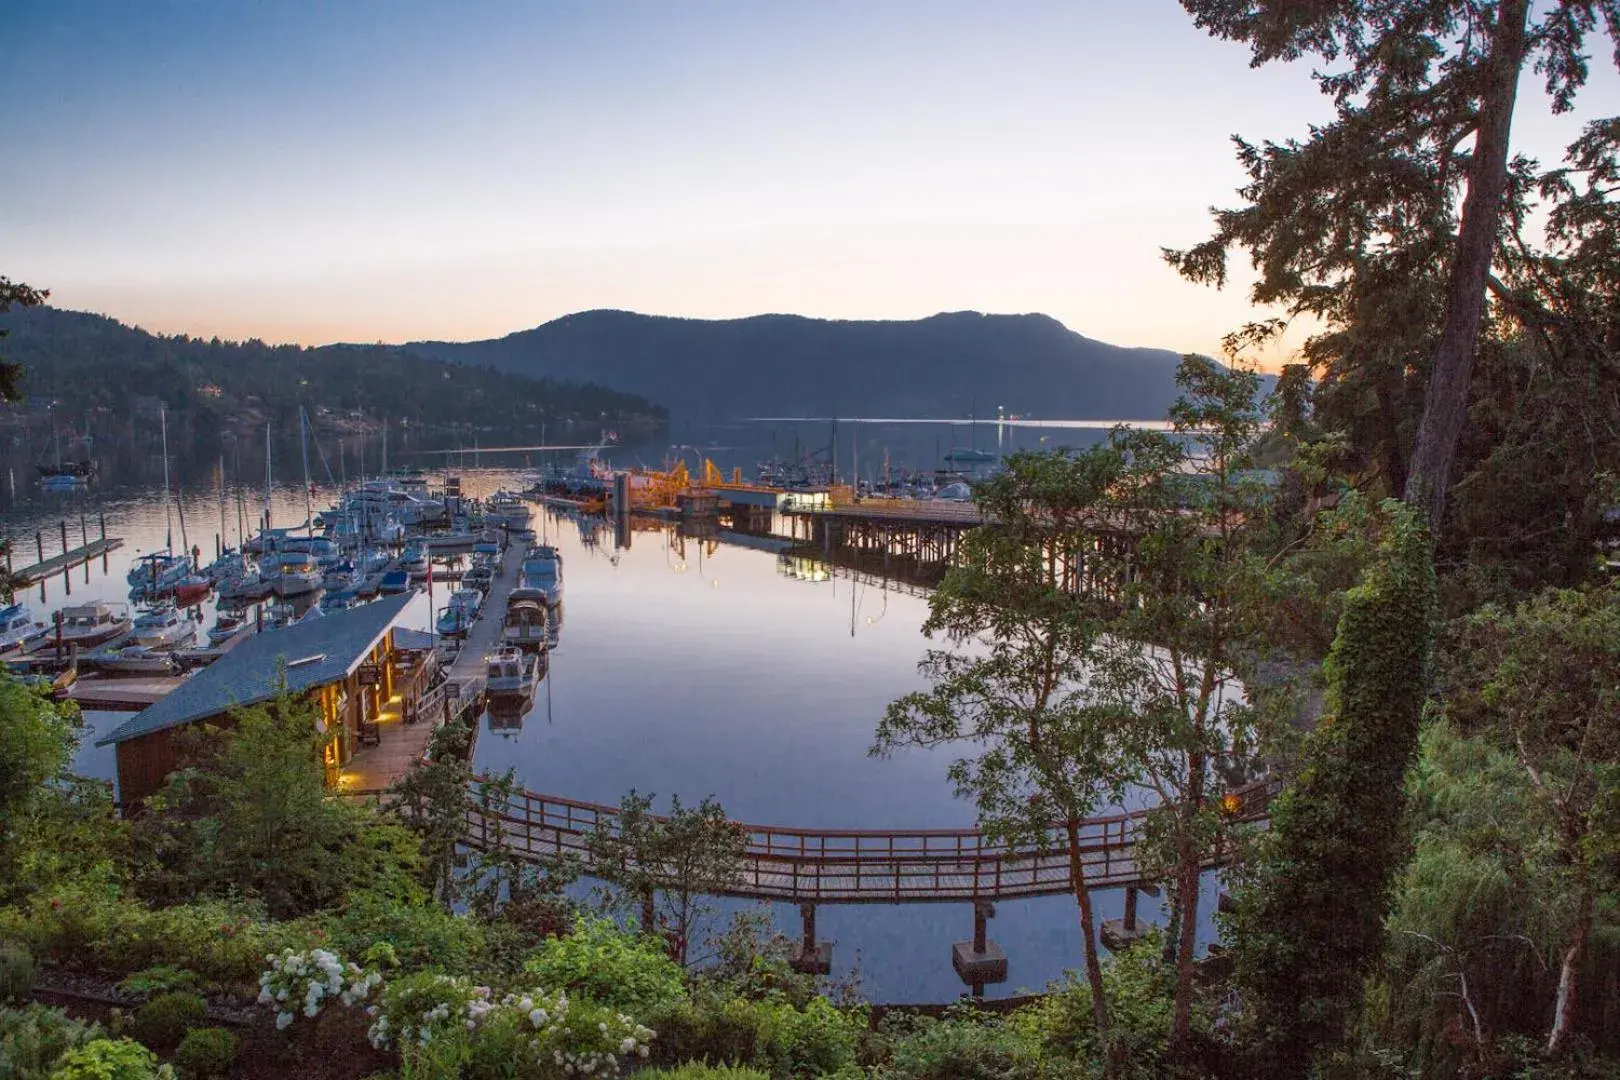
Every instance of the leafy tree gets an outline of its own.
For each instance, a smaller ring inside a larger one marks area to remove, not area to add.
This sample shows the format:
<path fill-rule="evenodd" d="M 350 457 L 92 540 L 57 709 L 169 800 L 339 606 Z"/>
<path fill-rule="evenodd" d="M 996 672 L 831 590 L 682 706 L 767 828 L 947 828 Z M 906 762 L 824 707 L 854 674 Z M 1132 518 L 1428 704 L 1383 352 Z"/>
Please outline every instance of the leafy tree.
<path fill-rule="evenodd" d="M 76 706 L 59 705 L 7 675 L 0 675 L 0 900 L 28 880 L 21 868 L 33 846 L 28 843 L 38 819 L 60 796 L 54 785 L 65 780 L 77 743 Z"/>
<path fill-rule="evenodd" d="M 1598 897 L 1620 885 L 1620 586 L 1541 592 L 1511 611 L 1488 606 L 1465 620 L 1448 655 L 1445 684 L 1448 713 L 1459 722 L 1487 733 L 1516 757 L 1530 783 L 1523 815 L 1544 829 L 1543 841 L 1556 857 L 1545 870 L 1568 899 L 1568 918 L 1562 934 L 1560 971 L 1546 1050 L 1553 1057 L 1567 1053 L 1574 1038 L 1582 990 L 1581 976 L 1590 948 Z"/>
<path fill-rule="evenodd" d="M 1489 727 L 1472 736 L 1451 720 L 1439 718 L 1427 725 L 1411 785 L 1412 857 L 1396 884 L 1385 962 L 1368 989 L 1363 1014 L 1368 1047 L 1398 1049 L 1408 1065 L 1427 1077 L 1505 1075 L 1504 1052 L 1514 1039 L 1530 1038 L 1544 1047 L 1561 971 L 1546 960 L 1565 951 L 1573 920 L 1568 865 L 1555 842 L 1561 827 L 1540 800 L 1515 748 L 1504 746 Z M 1620 1033 L 1611 1022 L 1620 1007 L 1620 988 L 1603 976 L 1620 964 L 1620 937 L 1612 886 L 1599 914 L 1585 968 L 1580 1028 L 1600 1052 L 1620 1050 Z"/>
<path fill-rule="evenodd" d="M 720 804 L 708 796 L 695 807 L 683 807 L 678 797 L 672 797 L 668 816 L 652 814 L 653 798 L 632 790 L 623 797 L 615 822 L 599 825 L 587 838 L 591 873 L 621 890 L 619 905 L 640 904 L 644 934 L 664 933 L 675 961 L 685 964 L 695 927 L 716 909 L 704 897 L 724 892 L 738 881 L 748 840 L 742 826 L 727 819 Z"/>
<path fill-rule="evenodd" d="M 1382 458 L 1383 479 L 1440 525 L 1459 437 L 1466 426 L 1470 381 L 1488 291 L 1506 292 L 1495 275 L 1504 210 L 1519 221 L 1512 183 L 1510 132 L 1521 73 L 1529 65 L 1544 75 L 1555 112 L 1567 111 L 1588 74 L 1585 42 L 1601 21 L 1620 40 L 1620 6 L 1612 0 L 1558 0 L 1533 13 L 1529 0 L 1334 0 L 1305 4 L 1283 0 L 1182 0 L 1199 26 L 1220 37 L 1250 44 L 1254 65 L 1315 55 L 1330 66 L 1315 77 L 1335 105 L 1335 117 L 1303 139 L 1257 145 L 1238 138 L 1238 155 L 1251 181 L 1241 191 L 1246 207 L 1217 211 L 1214 238 L 1189 250 L 1166 252 L 1170 261 L 1190 280 L 1225 283 L 1227 253 L 1233 246 L 1249 250 L 1259 274 L 1253 299 L 1319 318 L 1328 328 L 1305 347 L 1308 361 L 1326 370 L 1336 389 L 1323 402 L 1362 429 L 1362 445 Z"/>
<path fill-rule="evenodd" d="M 474 778 L 468 759 L 471 734 L 463 725 L 445 724 L 434 732 L 426 760 L 417 762 L 390 790 L 392 813 L 421 838 L 427 883 L 436 898 L 449 907 L 458 897 L 458 872 L 465 867 L 470 815 L 478 804 L 473 788 Z"/>
<path fill-rule="evenodd" d="M 1376 557 L 1344 599 L 1337 635 L 1325 665 L 1326 693 L 1320 724 L 1307 741 L 1297 775 L 1271 807 L 1271 824 L 1230 923 L 1237 985 L 1253 1023 L 1258 1075 L 1305 1076 L 1314 1058 L 1342 1046 L 1365 979 L 1382 946 L 1391 883 L 1405 856 L 1402 833 L 1404 778 L 1414 758 L 1427 689 L 1435 585 L 1427 531 L 1414 511 L 1390 500 Z"/>
<path fill-rule="evenodd" d="M 1079 452 L 1017 453 L 974 491 L 987 523 L 963 536 L 956 561 L 930 599 L 925 635 L 943 638 L 948 647 L 929 650 L 919 668 L 933 685 L 891 703 L 877 729 L 873 754 L 889 754 L 903 747 L 972 746 L 976 754 L 955 760 L 948 773 L 958 795 L 973 800 L 981 827 L 992 837 L 1049 847 L 1054 824 L 1068 853 L 1070 886 L 1077 905 L 1093 1017 L 1102 1046 L 1111 1047 L 1109 1018 L 1089 883 L 1082 854 L 1081 823 L 1102 805 L 1121 797 L 1128 778 L 1113 744 L 1111 711 L 1095 707 L 1085 690 L 1112 607 L 1104 574 L 1089 578 L 1100 541 L 1093 513 L 1108 491 L 1124 479 L 1128 464 L 1117 446 L 1107 444 Z"/>
<path fill-rule="evenodd" d="M 329 798 L 320 761 L 326 736 L 317 732 L 318 713 L 314 705 L 284 693 L 270 702 L 233 711 L 228 725 L 207 725 L 190 734 L 189 765 L 171 774 L 163 790 L 147 800 L 135 824 L 137 848 L 147 854 L 140 883 L 155 900 L 178 901 L 198 895 L 225 895 L 246 891 L 261 898 L 272 917 L 289 918 L 329 905 L 360 884 L 367 854 L 360 835 L 361 819 L 355 807 Z"/>
<path fill-rule="evenodd" d="M 48 291 L 38 290 L 19 282 L 15 283 L 0 275 L 0 315 L 8 312 L 14 304 L 19 307 L 34 307 L 43 304 L 49 295 Z M 17 402 L 23 398 L 21 386 L 23 369 L 21 364 L 0 357 L 0 402 Z M 0 340 L 10 334 L 8 329 L 0 326 Z"/>

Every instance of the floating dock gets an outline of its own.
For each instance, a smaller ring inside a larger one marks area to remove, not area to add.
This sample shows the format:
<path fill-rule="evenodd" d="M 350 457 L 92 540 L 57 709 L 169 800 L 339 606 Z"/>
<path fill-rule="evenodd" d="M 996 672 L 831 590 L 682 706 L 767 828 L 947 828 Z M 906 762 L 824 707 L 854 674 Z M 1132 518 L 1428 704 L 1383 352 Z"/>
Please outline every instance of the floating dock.
<path fill-rule="evenodd" d="M 93 559 L 109 553 L 123 546 L 124 541 L 120 538 L 102 538 L 65 551 L 59 555 L 13 571 L 13 575 L 19 585 L 30 586 L 41 580 L 81 565 Z"/>
<path fill-rule="evenodd" d="M 138 712 L 158 702 L 185 682 L 187 676 L 150 676 L 116 677 L 86 674 L 80 677 L 58 697 L 62 700 L 73 701 L 86 710 Z"/>

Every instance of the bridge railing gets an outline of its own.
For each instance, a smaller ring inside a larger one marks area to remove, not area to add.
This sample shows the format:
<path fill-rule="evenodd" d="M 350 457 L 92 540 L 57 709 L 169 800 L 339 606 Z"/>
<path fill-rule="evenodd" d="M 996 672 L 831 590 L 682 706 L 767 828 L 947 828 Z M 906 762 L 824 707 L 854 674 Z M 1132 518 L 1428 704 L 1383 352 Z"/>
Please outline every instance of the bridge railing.
<path fill-rule="evenodd" d="M 821 830 L 739 824 L 747 839 L 739 873 L 725 895 L 797 902 L 886 902 L 1006 899 L 1066 893 L 1072 889 L 1066 829 L 1053 828 L 1040 844 L 1013 844 L 973 829 L 893 830 Z M 484 848 L 499 846 L 528 858 L 571 855 L 590 861 L 589 836 L 594 830 L 618 831 L 619 808 L 526 791 L 500 795 L 479 785 L 480 804 L 468 819 L 472 844 Z M 1079 852 L 1089 886 L 1114 887 L 1144 883 L 1134 855 L 1146 811 L 1089 818 L 1078 825 Z M 1242 820 L 1261 817 L 1273 787 L 1259 784 L 1235 794 L 1228 811 Z M 1222 861 L 1218 851 L 1210 863 Z"/>

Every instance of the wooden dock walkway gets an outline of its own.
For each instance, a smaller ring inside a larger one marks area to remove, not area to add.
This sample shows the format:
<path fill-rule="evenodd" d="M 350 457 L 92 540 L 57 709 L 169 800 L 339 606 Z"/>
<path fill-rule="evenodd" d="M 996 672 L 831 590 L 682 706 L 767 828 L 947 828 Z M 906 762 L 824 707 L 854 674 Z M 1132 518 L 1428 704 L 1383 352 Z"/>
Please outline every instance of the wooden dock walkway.
<path fill-rule="evenodd" d="M 120 548 L 124 542 L 121 538 L 103 538 L 65 551 L 58 555 L 13 571 L 13 575 L 19 585 L 32 585 L 55 574 L 71 569 Z"/>
<path fill-rule="evenodd" d="M 1071 893 L 1066 830 L 1054 829 L 1044 845 L 1015 845 L 989 838 L 981 830 L 813 830 L 739 823 L 748 839 L 740 874 L 722 895 L 748 899 L 816 904 L 996 901 Z M 618 808 L 525 791 L 474 812 L 469 821 L 474 848 L 498 847 L 534 862 L 566 854 L 580 858 L 589 874 L 588 835 L 597 828 L 617 829 Z M 1079 827 L 1080 848 L 1088 885 L 1093 888 L 1138 888 L 1156 885 L 1139 870 L 1135 850 L 1147 814 L 1142 811 L 1086 819 Z M 1235 817 L 1248 821 L 1263 820 L 1276 784 L 1264 782 L 1239 790 Z M 1209 865 L 1225 861 L 1219 853 Z"/>
<path fill-rule="evenodd" d="M 523 554 L 522 545 L 508 546 L 484 603 L 482 616 L 475 622 L 456 657 L 446 670 L 446 679 L 416 700 L 417 723 L 407 724 L 398 712 L 385 712 L 378 724 L 379 744 L 360 748 L 344 767 L 341 776 L 344 795 L 377 795 L 387 790 L 423 758 L 439 725 L 465 719 L 468 713 L 480 709 L 486 671 L 484 658 L 498 640 L 504 617 L 507 596 L 519 578 Z"/>
<path fill-rule="evenodd" d="M 185 682 L 188 676 L 140 676 L 118 677 L 102 675 L 83 675 L 58 695 L 61 699 L 75 702 L 82 709 L 106 711 L 138 712 L 161 700 Z"/>

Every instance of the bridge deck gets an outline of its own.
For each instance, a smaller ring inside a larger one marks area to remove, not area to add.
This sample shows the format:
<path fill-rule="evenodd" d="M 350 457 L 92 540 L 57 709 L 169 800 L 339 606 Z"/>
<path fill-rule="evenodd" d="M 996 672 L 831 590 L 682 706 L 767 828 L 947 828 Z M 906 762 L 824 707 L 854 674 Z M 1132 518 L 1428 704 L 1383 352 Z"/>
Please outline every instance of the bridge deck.
<path fill-rule="evenodd" d="M 951 902 L 1027 898 L 1071 892 L 1067 830 L 1053 829 L 1042 844 L 1015 845 L 990 838 L 978 830 L 813 830 L 741 824 L 748 840 L 740 874 L 722 895 L 753 899 L 808 903 Z M 617 808 L 524 791 L 498 803 L 493 796 L 470 816 L 471 844 L 479 849 L 501 848 L 524 859 L 539 860 L 564 855 L 579 857 L 590 872 L 589 836 L 594 829 L 617 829 Z M 1136 867 L 1135 850 L 1146 812 L 1133 812 L 1087 819 L 1079 825 L 1079 848 L 1088 887 L 1108 888 L 1150 884 Z M 1241 791 L 1238 818 L 1260 820 L 1273 790 L 1269 785 L 1257 785 Z M 1209 865 L 1221 862 L 1219 852 Z"/>

